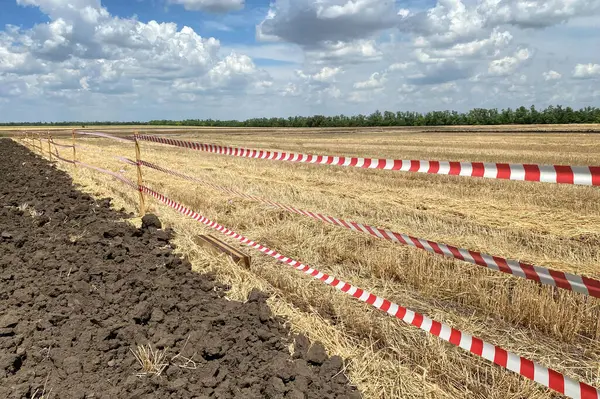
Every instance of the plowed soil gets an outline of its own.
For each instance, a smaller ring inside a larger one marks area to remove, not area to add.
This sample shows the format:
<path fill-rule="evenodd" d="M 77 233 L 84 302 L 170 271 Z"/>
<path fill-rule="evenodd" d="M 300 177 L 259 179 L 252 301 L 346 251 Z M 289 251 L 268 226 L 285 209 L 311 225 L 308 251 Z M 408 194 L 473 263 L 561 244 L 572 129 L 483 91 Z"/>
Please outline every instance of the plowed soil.
<path fill-rule="evenodd" d="M 160 221 L 150 215 L 139 230 L 122 220 L 132 216 L 110 209 L 110 199 L 96 200 L 74 188 L 69 176 L 13 141 L 0 138 L 0 398 L 361 398 L 360 393 L 344 377 L 342 359 L 336 356 L 329 358 L 319 343 L 311 344 L 304 336 L 293 336 L 271 313 L 262 293 L 254 291 L 244 303 L 227 300 L 224 296 L 226 289 L 208 276 L 192 272 L 189 263 L 173 254 L 169 242 L 172 232 L 160 229 Z M 133 353 L 139 354 L 138 344 L 159 352 L 162 356 L 145 370 Z"/>

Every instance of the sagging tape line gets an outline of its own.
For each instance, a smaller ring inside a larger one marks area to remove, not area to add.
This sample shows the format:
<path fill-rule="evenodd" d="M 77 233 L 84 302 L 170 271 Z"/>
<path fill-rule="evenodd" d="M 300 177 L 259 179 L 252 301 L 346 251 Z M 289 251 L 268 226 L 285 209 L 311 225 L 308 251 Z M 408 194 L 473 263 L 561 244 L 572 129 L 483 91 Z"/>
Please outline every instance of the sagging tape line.
<path fill-rule="evenodd" d="M 274 206 L 280 209 L 348 229 L 356 232 L 365 233 L 378 238 L 413 247 L 429 252 L 481 266 L 518 277 L 535 281 L 541 284 L 578 292 L 582 294 L 600 298 L 600 281 L 591 278 L 546 268 L 500 257 L 460 248 L 423 239 L 371 226 L 344 220 L 300 209 L 248 194 L 232 189 L 207 182 L 200 179 L 141 160 L 140 164 L 146 167 L 231 194 L 244 198 Z M 135 165 L 134 161 L 122 157 L 123 162 Z"/>
<path fill-rule="evenodd" d="M 214 222 L 186 207 L 142 185 L 140 190 L 179 212 L 240 242 L 276 259 L 361 301 L 367 303 L 388 314 L 474 354 L 569 397 L 580 399 L 600 399 L 600 391 L 589 385 L 572 379 L 554 370 L 547 368 L 532 361 L 491 344 L 487 343 L 481 339 L 467 334 L 382 298 L 319 271 L 292 259 L 284 256 L 269 248 L 257 243 Z"/>
<path fill-rule="evenodd" d="M 133 139 L 128 136 L 123 137 L 119 137 L 112 135 L 104 133 L 98 132 L 89 132 L 75 131 L 76 134 L 106 138 L 108 138 L 119 141 L 123 142 L 127 142 L 129 143 L 133 141 Z"/>
<path fill-rule="evenodd" d="M 77 165 L 93 170 L 109 175 L 118 180 L 129 186 L 137 191 L 139 190 L 138 186 L 133 182 L 127 178 L 116 173 L 105 169 L 83 163 L 84 162 L 69 160 L 64 158 L 60 156 L 56 148 L 55 149 L 55 156 L 60 160 L 72 164 Z"/>
<path fill-rule="evenodd" d="M 431 174 L 463 176 L 496 179 L 595 186 L 600 186 L 600 166 L 577 166 L 522 164 L 470 162 L 436 161 L 380 159 L 318 155 L 271 151 L 214 145 L 148 135 L 136 135 L 137 139 L 147 141 L 229 156 L 313 164 L 388 170 Z"/>

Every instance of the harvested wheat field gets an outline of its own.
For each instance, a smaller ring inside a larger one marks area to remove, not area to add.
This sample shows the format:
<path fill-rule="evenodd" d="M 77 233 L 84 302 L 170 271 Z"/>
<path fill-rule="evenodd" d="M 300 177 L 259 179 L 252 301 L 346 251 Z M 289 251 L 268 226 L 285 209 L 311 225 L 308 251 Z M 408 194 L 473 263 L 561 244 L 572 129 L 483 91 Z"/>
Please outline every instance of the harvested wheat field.
<path fill-rule="evenodd" d="M 201 185 L 143 166 L 143 185 L 254 241 L 368 291 L 594 387 L 600 387 L 600 299 L 513 276 L 346 229 L 209 186 L 218 185 L 289 206 L 390 230 L 433 241 L 596 279 L 600 278 L 600 190 L 596 187 L 340 167 L 234 157 L 140 141 L 141 159 L 207 182 Z M 233 299 L 244 299 L 254 287 L 271 294 L 268 303 L 275 313 L 287 320 L 292 329 L 324 343 L 328 352 L 350 360 L 345 372 L 366 398 L 557 398 L 557 393 L 392 317 L 230 239 L 146 196 L 146 207 L 175 231 L 176 250 L 188 256 L 195 271 L 214 273 L 219 281 L 232 287 L 228 294 Z M 168 137 L 205 143 L 316 154 L 400 159 L 543 164 L 583 166 L 600 165 L 600 141 L 597 135 L 580 133 L 469 133 L 465 132 L 431 133 L 396 130 L 354 132 L 300 131 L 287 130 L 235 131 L 204 129 L 198 132 L 170 133 Z M 136 166 L 122 162 L 114 157 L 136 158 L 134 143 L 78 135 L 76 160 L 116 172 L 136 182 Z M 57 164 L 95 197 L 113 196 L 116 206 L 138 213 L 138 192 L 96 171 L 62 162 Z M 211 254 L 194 242 L 195 235 L 213 233 L 253 257 L 249 270 Z M 72 148 L 57 147 L 62 158 L 73 159 Z M 56 144 L 71 145 L 71 139 L 55 139 Z"/>

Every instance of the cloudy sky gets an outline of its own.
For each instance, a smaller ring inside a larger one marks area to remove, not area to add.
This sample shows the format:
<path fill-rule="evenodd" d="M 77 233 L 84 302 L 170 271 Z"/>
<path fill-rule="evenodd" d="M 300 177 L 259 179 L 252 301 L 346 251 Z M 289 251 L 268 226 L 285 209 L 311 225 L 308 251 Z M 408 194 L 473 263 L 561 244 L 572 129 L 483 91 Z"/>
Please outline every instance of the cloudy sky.
<path fill-rule="evenodd" d="M 271 0 L 67 0 L 0 0 L 0 121 L 184 119 L 188 118 L 241 119 L 266 116 L 369 113 L 377 109 L 422 111 L 452 109 L 461 111 L 476 107 L 499 107 L 559 104 L 577 107 L 600 105 L 600 0 Z"/>

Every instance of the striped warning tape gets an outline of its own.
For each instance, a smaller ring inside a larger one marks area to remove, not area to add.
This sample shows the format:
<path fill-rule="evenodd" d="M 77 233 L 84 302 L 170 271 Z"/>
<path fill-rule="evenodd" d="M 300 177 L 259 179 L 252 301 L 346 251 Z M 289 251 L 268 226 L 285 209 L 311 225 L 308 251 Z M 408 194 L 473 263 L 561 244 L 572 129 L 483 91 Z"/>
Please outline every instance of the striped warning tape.
<path fill-rule="evenodd" d="M 104 169 L 83 163 L 79 161 L 76 161 L 75 163 L 86 168 L 98 171 L 102 173 L 107 174 L 113 177 L 136 190 L 138 190 L 138 185 L 133 182 L 127 178 L 123 176 L 109 170 Z"/>
<path fill-rule="evenodd" d="M 141 185 L 140 190 L 179 212 L 184 215 L 192 218 L 242 243 L 293 267 L 302 272 L 366 303 L 422 330 L 500 366 L 572 398 L 589 399 L 600 399 L 600 391 L 589 385 L 572 379 L 554 370 L 545 367 L 525 358 L 486 342 L 479 338 L 469 335 L 444 324 L 370 293 L 280 254 L 271 249 L 240 235 L 147 187 Z"/>
<path fill-rule="evenodd" d="M 88 132 L 76 131 L 76 134 L 91 136 L 106 138 L 108 138 L 119 141 L 123 142 L 127 142 L 130 143 L 134 139 L 130 136 L 119 137 L 105 133 L 99 132 Z"/>
<path fill-rule="evenodd" d="M 66 159 L 60 156 L 58 151 L 55 147 L 55 154 L 56 158 L 64 162 L 84 167 L 93 170 L 109 175 L 113 177 L 134 189 L 139 190 L 138 186 L 133 182 L 129 179 L 124 176 L 118 174 L 109 170 L 90 165 L 79 161 L 75 161 Z"/>
<path fill-rule="evenodd" d="M 114 156 L 109 154 L 105 151 L 98 148 L 77 144 L 65 145 L 57 143 L 53 140 L 51 142 L 53 145 L 65 148 L 72 148 L 74 147 L 81 150 L 93 152 L 102 155 L 121 161 L 125 158 L 118 156 Z M 48 141 L 47 139 L 43 139 L 43 140 Z M 135 165 L 135 163 L 132 164 Z"/>
<path fill-rule="evenodd" d="M 511 180 L 595 186 L 600 186 L 600 166 L 576 166 L 520 164 L 468 162 L 409 160 L 379 159 L 303 154 L 298 153 L 271 151 L 223 146 L 186 141 L 149 135 L 137 135 L 137 139 L 141 140 L 230 156 L 314 164 L 400 171 L 432 174 L 477 177 Z"/>
<path fill-rule="evenodd" d="M 500 257 L 488 255 L 473 251 L 431 241 L 371 226 L 344 220 L 296 208 L 215 184 L 172 170 L 157 165 L 146 161 L 140 160 L 141 165 L 193 182 L 244 198 L 274 206 L 283 210 L 311 218 L 358 232 L 368 234 L 378 238 L 413 247 L 433 253 L 456 259 L 526 279 L 533 280 L 545 285 L 553 286 L 600 298 L 600 281 L 586 277 L 563 272 Z M 121 161 L 136 165 L 134 161 L 125 158 Z"/>
<path fill-rule="evenodd" d="M 72 143 L 71 145 L 66 145 L 58 143 L 57 143 L 53 140 L 49 141 L 55 146 L 65 148 L 73 148 L 73 147 Z"/>
<path fill-rule="evenodd" d="M 64 159 L 66 158 L 61 157 L 57 149 L 55 147 L 55 154 L 56 158 L 64 162 L 71 163 L 71 164 L 75 164 L 76 162 L 72 160 Z"/>

